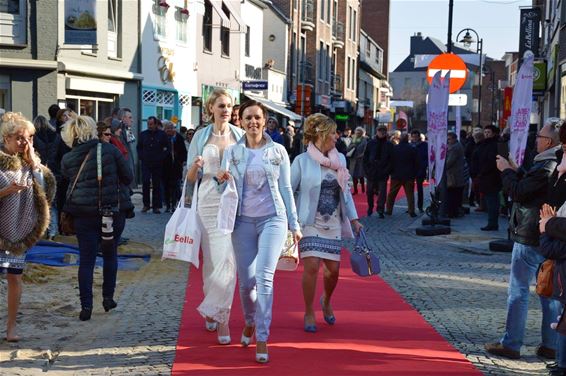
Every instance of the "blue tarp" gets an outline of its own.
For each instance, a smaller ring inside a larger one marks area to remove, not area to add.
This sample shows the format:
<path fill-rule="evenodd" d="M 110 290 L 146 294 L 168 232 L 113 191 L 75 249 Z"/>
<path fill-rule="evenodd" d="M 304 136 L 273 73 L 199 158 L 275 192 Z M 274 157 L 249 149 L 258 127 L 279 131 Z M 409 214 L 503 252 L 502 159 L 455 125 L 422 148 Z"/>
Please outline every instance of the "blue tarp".
<path fill-rule="evenodd" d="M 51 266 L 55 266 L 59 267 L 66 266 L 77 266 L 79 263 L 79 248 L 73 245 L 41 240 L 26 253 L 26 262 L 35 263 Z M 127 270 L 137 270 L 140 266 L 140 261 L 149 262 L 151 255 L 118 255 L 118 269 Z M 76 258 L 67 258 L 70 260 L 76 260 L 76 262 L 70 262 L 65 260 L 66 254 L 73 254 L 77 256 Z M 102 256 L 99 252 L 96 262 L 96 266 L 102 266 Z"/>

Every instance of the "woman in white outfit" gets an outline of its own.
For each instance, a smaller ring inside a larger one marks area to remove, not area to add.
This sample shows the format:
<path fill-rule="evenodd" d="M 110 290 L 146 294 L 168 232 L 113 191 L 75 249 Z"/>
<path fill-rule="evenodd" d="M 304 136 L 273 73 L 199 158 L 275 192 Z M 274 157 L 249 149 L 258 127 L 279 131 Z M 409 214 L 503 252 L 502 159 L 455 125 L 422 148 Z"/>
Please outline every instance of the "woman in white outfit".
<path fill-rule="evenodd" d="M 198 191 L 197 210 L 201 222 L 202 232 L 201 247 L 203 254 L 203 282 L 204 298 L 198 308 L 199 313 L 206 319 L 206 329 L 210 331 L 217 331 L 218 340 L 219 344 L 229 344 L 231 340 L 228 324 L 236 280 L 236 267 L 230 234 L 226 235 L 217 230 L 217 218 L 220 195 L 214 178 L 219 170 L 224 150 L 229 146 L 237 142 L 243 135 L 243 131 L 229 123 L 232 111 L 232 98 L 225 90 L 217 89 L 208 98 L 205 108 L 211 124 L 195 133 L 189 148 L 187 160 L 188 166 L 187 180 L 189 184 L 188 197 L 192 197 L 193 184 L 200 179 Z"/>

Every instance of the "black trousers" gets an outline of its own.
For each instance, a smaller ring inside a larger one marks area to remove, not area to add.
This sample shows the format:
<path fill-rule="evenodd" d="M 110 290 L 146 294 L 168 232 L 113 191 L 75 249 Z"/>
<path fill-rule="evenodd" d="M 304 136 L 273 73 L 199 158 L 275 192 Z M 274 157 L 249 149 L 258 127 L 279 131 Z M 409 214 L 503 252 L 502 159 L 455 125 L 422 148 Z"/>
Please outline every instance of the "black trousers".
<path fill-rule="evenodd" d="M 424 194 L 423 185 L 425 178 L 421 178 L 417 177 L 416 179 L 417 193 L 417 205 L 418 209 L 422 211 L 423 210 L 424 200 Z"/>
<path fill-rule="evenodd" d="M 162 178 L 163 168 L 161 163 L 151 164 L 142 162 L 142 183 L 143 203 L 144 207 L 151 207 L 154 209 L 160 209 L 162 206 L 162 197 L 161 193 L 162 189 Z M 151 188 L 151 200 L 150 197 L 150 186 Z"/>
<path fill-rule="evenodd" d="M 383 180 L 377 180 L 373 181 L 369 179 L 367 181 L 367 191 L 366 191 L 368 206 L 368 211 L 373 212 L 374 204 L 374 196 L 377 195 L 377 212 L 382 213 L 384 212 L 387 194 L 387 179 Z"/>

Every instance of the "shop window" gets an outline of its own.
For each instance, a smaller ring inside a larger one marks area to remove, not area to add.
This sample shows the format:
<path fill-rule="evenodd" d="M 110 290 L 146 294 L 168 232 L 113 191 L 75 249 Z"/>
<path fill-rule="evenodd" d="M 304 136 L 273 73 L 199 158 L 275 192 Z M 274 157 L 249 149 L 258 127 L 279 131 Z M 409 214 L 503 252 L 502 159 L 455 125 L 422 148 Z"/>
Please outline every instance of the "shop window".
<path fill-rule="evenodd" d="M 121 58 L 121 27 L 120 20 L 121 10 L 119 7 L 120 4 L 118 0 L 108 0 L 108 57 L 113 58 Z"/>
<path fill-rule="evenodd" d="M 9 76 L 5 75 L 0 75 L 0 109 L 7 111 L 11 110 L 10 97 L 10 80 Z"/>
<path fill-rule="evenodd" d="M 67 106 L 77 111 L 80 115 L 92 117 L 96 121 L 102 121 L 107 117 L 111 116 L 112 110 L 115 106 L 116 100 L 115 96 L 106 94 L 71 91 L 74 94 L 80 94 L 78 95 L 67 95 L 66 98 Z"/>
<path fill-rule="evenodd" d="M 203 18 L 203 28 L 202 32 L 203 36 L 203 49 L 208 52 L 212 52 L 212 5 L 209 0 L 206 0 L 205 5 L 205 10 Z"/>
<path fill-rule="evenodd" d="M 0 44 L 6 44 L 10 45 L 19 44 L 26 44 L 26 0 L 0 0 L 0 23 L 1 27 L 0 38 Z"/>

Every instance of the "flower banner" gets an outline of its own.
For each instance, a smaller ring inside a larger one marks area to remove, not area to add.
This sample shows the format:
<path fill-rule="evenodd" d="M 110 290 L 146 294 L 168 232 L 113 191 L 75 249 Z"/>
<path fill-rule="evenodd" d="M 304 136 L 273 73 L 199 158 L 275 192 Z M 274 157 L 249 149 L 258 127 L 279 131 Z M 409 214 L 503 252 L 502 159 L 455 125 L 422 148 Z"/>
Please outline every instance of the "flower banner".
<path fill-rule="evenodd" d="M 522 64 L 517 75 L 517 78 L 513 92 L 511 107 L 511 114 L 509 119 L 510 129 L 510 145 L 509 143 L 510 157 L 519 167 L 522 163 L 524 158 L 530 122 L 530 117 L 532 104 L 533 82 L 534 54 L 527 50 Z"/>
<path fill-rule="evenodd" d="M 438 71 L 434 76 L 428 92 L 427 115 L 428 154 L 429 156 L 429 181 L 432 182 L 433 172 L 434 170 L 434 184 L 438 185 L 442 177 L 446 157 L 447 145 L 448 106 L 450 81 L 450 72 L 448 72 L 444 78 L 441 78 L 441 71 Z"/>

